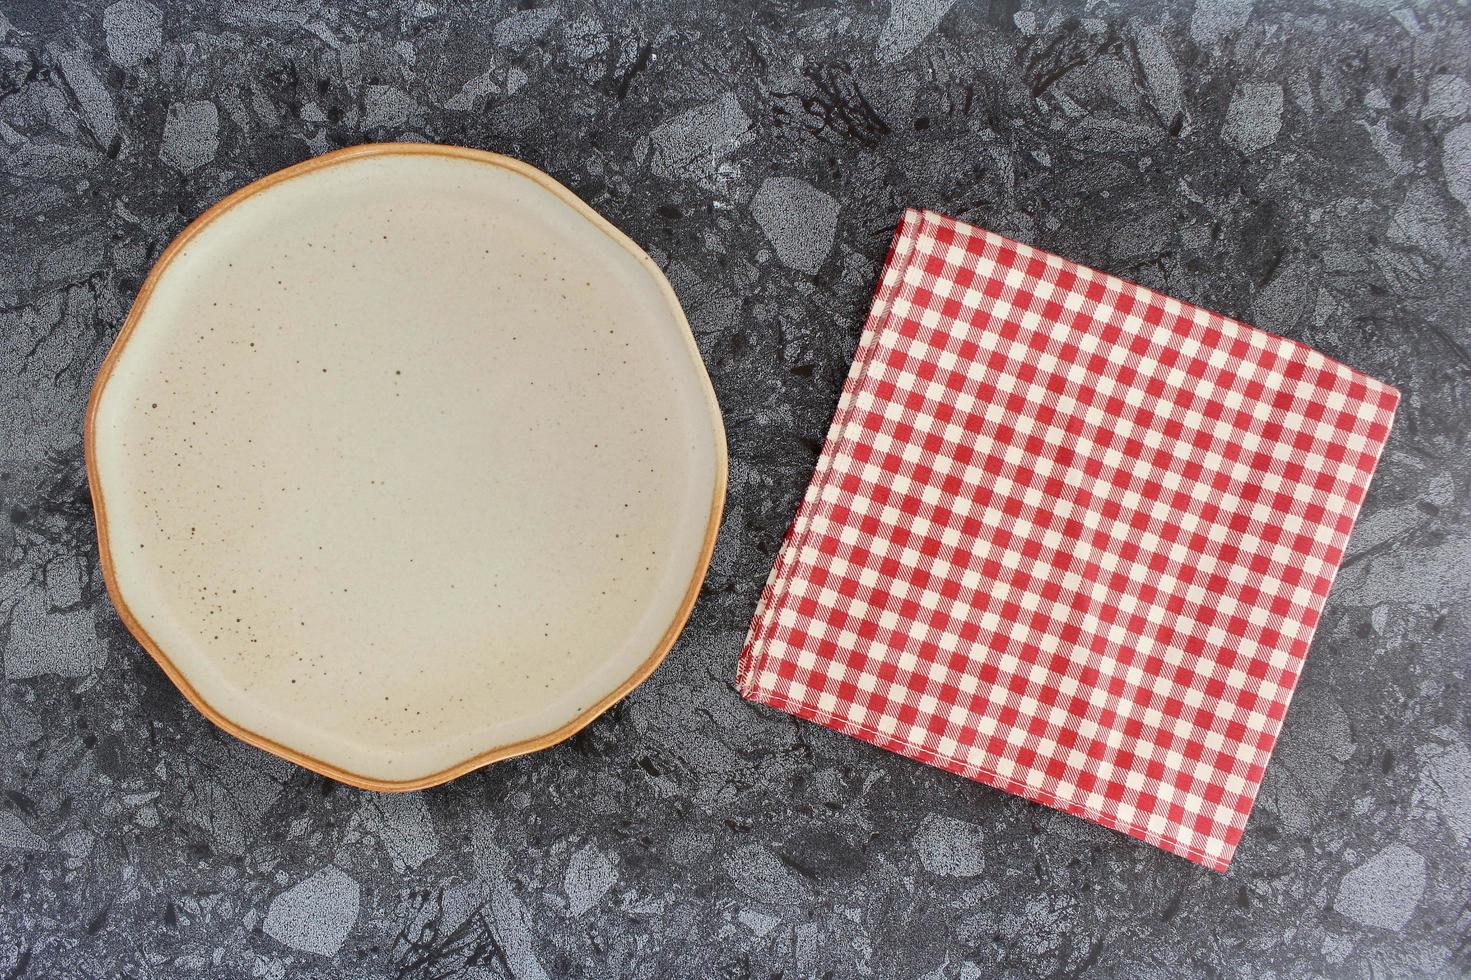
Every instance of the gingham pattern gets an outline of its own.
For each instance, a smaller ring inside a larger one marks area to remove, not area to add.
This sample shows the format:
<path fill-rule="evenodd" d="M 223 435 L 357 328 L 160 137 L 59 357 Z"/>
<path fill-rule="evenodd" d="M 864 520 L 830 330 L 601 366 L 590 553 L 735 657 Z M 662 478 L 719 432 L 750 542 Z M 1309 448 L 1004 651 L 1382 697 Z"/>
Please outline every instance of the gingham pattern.
<path fill-rule="evenodd" d="M 740 662 L 742 695 L 915 758 L 1125 832 L 1217 870 L 1227 869 L 1249 813 L 1320 613 L 1392 421 L 1398 392 L 1302 346 L 932 212 L 904 215 L 817 470 L 761 598 Z"/>

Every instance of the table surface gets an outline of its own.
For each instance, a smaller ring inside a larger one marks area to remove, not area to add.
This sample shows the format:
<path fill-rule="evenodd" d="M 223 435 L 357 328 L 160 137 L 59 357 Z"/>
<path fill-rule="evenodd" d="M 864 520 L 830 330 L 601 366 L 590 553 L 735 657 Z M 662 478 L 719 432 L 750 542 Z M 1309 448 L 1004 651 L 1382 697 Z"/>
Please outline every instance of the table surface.
<path fill-rule="evenodd" d="M 1471 972 L 1471 756 L 1466 681 L 1471 632 L 1471 316 L 1471 13 L 1453 4 L 1204 0 L 1188 5 L 927 0 L 738 7 L 576 0 L 517 9 L 466 0 L 339 4 L 308 0 L 205 3 L 0 1 L 0 769 L 0 976 L 503 977 L 583 976 L 1442 975 Z M 100 581 L 80 436 L 87 389 L 150 262 L 191 217 L 249 180 L 332 147 L 397 138 L 459 143 L 517 155 L 557 176 L 653 253 L 683 300 L 726 414 L 731 454 L 729 503 L 711 571 L 688 630 L 652 680 L 570 742 L 419 794 L 380 796 L 343 787 L 232 741 L 193 711 L 120 625 Z M 1222 876 L 1100 828 L 742 702 L 732 688 L 736 657 L 758 593 L 820 448 L 893 225 L 905 205 L 929 206 L 1310 344 L 1403 390 L 1400 414 L 1232 871 Z"/>

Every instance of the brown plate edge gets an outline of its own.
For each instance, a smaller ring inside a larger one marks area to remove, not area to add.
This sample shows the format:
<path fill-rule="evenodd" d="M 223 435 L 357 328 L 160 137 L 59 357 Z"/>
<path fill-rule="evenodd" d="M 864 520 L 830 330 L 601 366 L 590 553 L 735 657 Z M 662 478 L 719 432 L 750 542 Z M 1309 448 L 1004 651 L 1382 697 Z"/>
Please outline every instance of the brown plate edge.
<path fill-rule="evenodd" d="M 269 174 L 229 194 L 187 225 L 160 254 L 143 282 L 120 331 L 103 362 L 91 390 L 85 420 L 84 446 L 89 489 L 96 519 L 100 564 L 108 594 L 124 625 L 192 705 L 218 727 L 245 742 L 329 778 L 362 789 L 387 792 L 413 791 L 438 785 L 493 763 L 548 748 L 570 738 L 647 679 L 664 660 L 688 621 L 709 566 L 722 516 L 728 476 L 728 452 L 723 420 L 709 376 L 678 298 L 659 267 L 639 246 L 576 195 L 546 173 L 519 160 L 493 152 L 440 144 L 414 143 L 369 143 L 332 151 Z M 101 394 L 123 348 L 164 270 L 185 245 L 211 222 L 252 195 L 291 178 L 359 158 L 394 154 L 447 156 L 504 167 L 530 179 L 558 196 L 640 261 L 656 280 L 683 330 L 689 353 L 703 380 L 716 442 L 716 481 L 705 538 L 690 584 L 672 622 L 651 654 L 626 681 L 564 726 L 544 735 L 488 750 L 439 772 L 409 780 L 383 780 L 356 774 L 312 757 L 244 728 L 213 708 L 190 683 L 136 619 L 121 594 L 111 557 L 104 499 L 97 469 L 95 446 L 97 412 Z"/>

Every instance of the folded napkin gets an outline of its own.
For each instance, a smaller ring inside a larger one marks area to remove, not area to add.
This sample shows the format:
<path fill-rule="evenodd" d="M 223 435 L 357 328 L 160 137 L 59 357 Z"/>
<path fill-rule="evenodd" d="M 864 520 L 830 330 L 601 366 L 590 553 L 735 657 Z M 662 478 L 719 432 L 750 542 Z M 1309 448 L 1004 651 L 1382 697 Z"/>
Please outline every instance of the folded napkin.
<path fill-rule="evenodd" d="M 935 213 L 908 211 L 898 230 L 849 376 L 812 481 L 759 603 L 739 667 L 742 695 L 927 763 L 1111 827 L 1223 872 L 1233 855 L 1399 399 L 1396 391 L 1308 348 Z"/>

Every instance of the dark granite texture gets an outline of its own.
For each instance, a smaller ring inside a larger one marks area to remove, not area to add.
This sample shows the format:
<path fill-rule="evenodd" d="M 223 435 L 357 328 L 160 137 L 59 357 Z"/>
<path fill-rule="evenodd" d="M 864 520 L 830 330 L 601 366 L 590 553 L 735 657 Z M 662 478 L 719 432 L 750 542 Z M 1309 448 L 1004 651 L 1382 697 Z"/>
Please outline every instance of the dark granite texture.
<path fill-rule="evenodd" d="M 1200 0 L 1194 5 L 1115 3 L 796 2 L 754 7 L 568 0 L 520 9 L 469 0 L 0 1 L 0 977 L 540 977 L 1421 976 L 1471 973 L 1471 755 L 1466 692 L 1471 598 L 1471 11 L 1450 2 Z M 550 171 L 655 254 L 685 303 L 726 414 L 731 452 L 729 504 L 714 563 L 688 631 L 651 681 L 569 743 L 420 794 L 380 796 L 346 788 L 234 742 L 193 711 L 121 626 L 100 581 L 80 436 L 87 389 L 150 262 L 192 216 L 247 181 L 331 147 L 396 138 L 451 142 L 508 152 Z M 737 652 L 759 590 L 820 446 L 892 228 L 903 205 L 931 206 L 1303 341 L 1402 388 L 1401 413 L 1233 869 L 1223 877 L 1111 832 L 741 702 L 731 688 Z"/>

